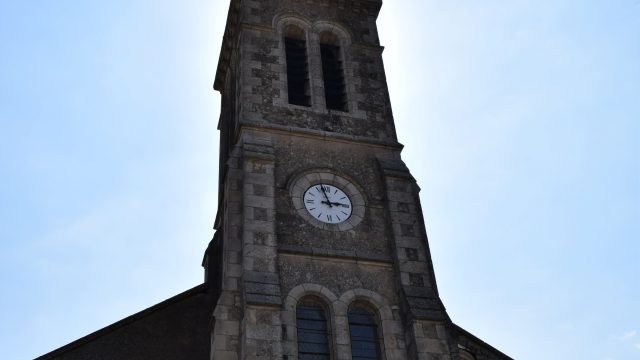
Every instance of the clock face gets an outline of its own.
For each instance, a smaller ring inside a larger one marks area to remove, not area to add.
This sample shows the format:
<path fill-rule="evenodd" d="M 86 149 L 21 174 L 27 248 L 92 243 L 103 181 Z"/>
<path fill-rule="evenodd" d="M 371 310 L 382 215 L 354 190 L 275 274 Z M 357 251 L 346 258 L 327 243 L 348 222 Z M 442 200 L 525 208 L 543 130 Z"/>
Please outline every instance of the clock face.
<path fill-rule="evenodd" d="M 361 188 L 352 180 L 337 174 L 329 169 L 313 169 L 297 175 L 289 180 L 288 186 L 291 198 L 291 204 L 295 212 L 310 225 L 320 229 L 331 231 L 346 231 L 354 229 L 365 217 L 366 203 Z"/>
<path fill-rule="evenodd" d="M 348 195 L 342 190 L 334 185 L 319 183 L 308 188 L 303 196 L 304 206 L 311 216 L 324 223 L 333 224 L 338 224 L 348 220 L 352 213 L 352 204 Z"/>

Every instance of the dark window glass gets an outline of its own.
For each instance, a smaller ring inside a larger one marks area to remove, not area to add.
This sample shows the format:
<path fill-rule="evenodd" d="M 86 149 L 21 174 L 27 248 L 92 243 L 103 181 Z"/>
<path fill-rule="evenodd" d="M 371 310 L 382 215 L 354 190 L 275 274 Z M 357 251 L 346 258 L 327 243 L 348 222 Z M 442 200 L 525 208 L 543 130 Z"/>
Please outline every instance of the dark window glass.
<path fill-rule="evenodd" d="M 380 359 L 380 348 L 379 344 L 377 323 L 374 314 L 366 308 L 355 307 L 350 310 L 348 315 L 350 336 L 351 342 L 352 359 L 361 360 L 375 360 Z"/>
<path fill-rule="evenodd" d="M 326 106 L 329 109 L 347 111 L 347 104 L 343 65 L 340 54 L 340 47 L 335 45 L 321 44 L 321 54 Z"/>
<path fill-rule="evenodd" d="M 290 104 L 306 106 L 310 106 L 309 86 L 308 67 L 306 44 L 305 40 L 291 38 L 287 37 L 285 40 L 285 47 L 287 71 L 288 95 L 288 99 Z"/>
<path fill-rule="evenodd" d="M 311 304 L 301 304 L 297 306 L 297 321 L 298 359 L 303 360 L 330 360 L 330 354 L 327 323 L 324 311 L 319 305 Z"/>

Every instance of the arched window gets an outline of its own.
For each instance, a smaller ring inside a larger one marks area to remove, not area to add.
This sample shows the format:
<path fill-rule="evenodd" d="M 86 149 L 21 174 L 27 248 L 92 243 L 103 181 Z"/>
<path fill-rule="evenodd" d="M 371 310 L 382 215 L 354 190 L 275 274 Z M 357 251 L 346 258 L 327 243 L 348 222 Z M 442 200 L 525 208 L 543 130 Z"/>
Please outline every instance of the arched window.
<path fill-rule="evenodd" d="M 351 344 L 352 359 L 357 360 L 376 360 L 381 359 L 380 342 L 376 316 L 374 312 L 366 306 L 359 304 L 355 304 L 350 309 L 348 315 Z"/>
<path fill-rule="evenodd" d="M 287 72 L 288 100 L 290 104 L 306 106 L 310 106 L 309 76 L 308 67 L 306 39 L 304 31 L 299 27 L 292 25 L 288 25 L 285 29 L 284 34 L 284 38 Z"/>
<path fill-rule="evenodd" d="M 323 307 L 314 298 L 306 298 L 299 302 L 296 309 L 298 352 L 298 360 L 330 360 L 329 332 L 329 328 Z"/>
<path fill-rule="evenodd" d="M 335 34 L 326 31 L 320 34 L 320 45 L 324 85 L 326 106 L 329 109 L 347 111 L 347 100 L 344 73 L 344 69 L 339 39 Z"/>

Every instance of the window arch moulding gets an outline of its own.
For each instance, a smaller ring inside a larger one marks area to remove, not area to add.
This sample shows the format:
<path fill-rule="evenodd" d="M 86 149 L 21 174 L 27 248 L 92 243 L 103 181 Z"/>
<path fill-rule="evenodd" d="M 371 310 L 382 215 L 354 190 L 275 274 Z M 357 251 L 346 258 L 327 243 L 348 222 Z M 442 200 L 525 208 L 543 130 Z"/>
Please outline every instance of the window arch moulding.
<path fill-rule="evenodd" d="M 307 109 L 315 106 L 313 85 L 315 81 L 310 71 L 312 66 L 309 48 L 311 42 L 310 38 L 311 22 L 303 16 L 294 13 L 289 12 L 274 16 L 273 24 L 280 46 L 280 74 L 286 74 L 286 78 L 282 78 L 276 82 L 281 95 L 274 98 L 274 105 L 298 107 L 302 109 Z"/>
<path fill-rule="evenodd" d="M 330 350 L 332 354 L 331 358 L 340 359 L 335 356 L 335 347 L 332 345 L 336 343 L 335 335 L 337 330 L 336 325 L 336 308 L 335 304 L 340 302 L 337 296 L 327 288 L 317 284 L 305 283 L 297 286 L 291 289 L 285 300 L 284 307 L 281 313 L 283 337 L 283 355 L 294 356 L 298 356 L 298 322 L 297 311 L 299 303 L 308 299 L 322 305 L 327 321 Z M 337 310 L 340 311 L 340 306 Z"/>
<path fill-rule="evenodd" d="M 333 339 L 332 324 L 329 308 L 325 301 L 313 295 L 309 295 L 301 298 L 296 306 L 296 320 L 297 354 L 299 360 L 303 360 L 324 359 L 328 360 L 332 358 Z"/>
<path fill-rule="evenodd" d="M 406 349 L 397 346 L 399 342 L 393 339 L 404 339 L 404 334 L 402 331 L 402 325 L 399 319 L 394 319 L 392 308 L 386 298 L 376 292 L 366 289 L 354 289 L 345 292 L 340 297 L 340 302 L 351 308 L 352 304 L 368 304 L 371 309 L 376 313 L 379 323 L 379 327 L 381 331 L 382 343 L 381 342 L 382 359 L 388 360 L 403 359 L 407 359 Z"/>
<path fill-rule="evenodd" d="M 324 103 L 326 111 L 332 111 L 349 112 L 351 116 L 357 115 L 353 112 L 357 107 L 357 103 L 355 100 L 355 72 L 353 68 L 353 64 L 350 60 L 350 56 L 352 37 L 350 32 L 344 27 L 338 23 L 326 21 L 318 21 L 313 24 L 312 34 L 317 40 L 321 62 L 322 72 L 321 76 L 323 87 Z"/>

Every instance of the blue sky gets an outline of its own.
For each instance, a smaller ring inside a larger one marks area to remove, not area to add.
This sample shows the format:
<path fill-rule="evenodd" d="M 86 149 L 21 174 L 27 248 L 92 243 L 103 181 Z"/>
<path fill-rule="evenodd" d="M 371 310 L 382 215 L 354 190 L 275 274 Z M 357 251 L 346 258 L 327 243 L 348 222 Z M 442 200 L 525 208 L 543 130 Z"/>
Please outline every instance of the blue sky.
<path fill-rule="evenodd" d="M 406 147 L 402 155 L 418 181 L 441 296 L 455 322 L 516 359 L 640 359 L 640 244 L 640 0 L 584 1 L 560 0 L 470 1 L 385 1 L 378 23 L 399 139 Z M 0 280 L 2 284 L 0 340 L 4 359 L 27 359 L 45 353 L 201 282 L 200 260 L 211 234 L 216 205 L 219 96 L 211 89 L 228 3 L 221 0 L 136 0 L 96 1 L 0 1 Z"/>

